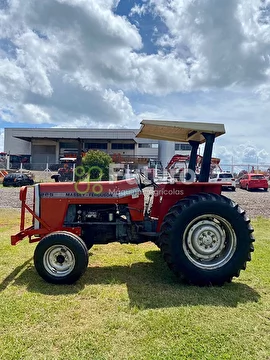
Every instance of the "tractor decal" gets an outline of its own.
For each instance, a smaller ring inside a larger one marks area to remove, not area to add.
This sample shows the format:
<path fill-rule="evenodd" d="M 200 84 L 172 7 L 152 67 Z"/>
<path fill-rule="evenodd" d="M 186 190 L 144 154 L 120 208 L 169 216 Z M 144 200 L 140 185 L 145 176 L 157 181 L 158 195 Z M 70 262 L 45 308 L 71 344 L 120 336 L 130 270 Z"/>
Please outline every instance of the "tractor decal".
<path fill-rule="evenodd" d="M 91 198 L 95 197 L 100 198 L 100 197 L 105 198 L 123 198 L 127 196 L 131 196 L 134 197 L 138 196 L 141 191 L 139 188 L 131 188 L 133 189 L 122 190 L 114 189 L 107 192 L 103 192 L 103 191 L 99 193 L 95 192 L 88 192 L 84 193 L 74 192 L 41 192 L 40 195 L 41 198 Z"/>
<path fill-rule="evenodd" d="M 109 190 L 109 193 L 112 195 L 110 196 L 121 198 L 132 195 L 132 197 L 138 196 L 141 191 L 139 188 L 132 188 L 134 189 L 120 190 Z"/>
<path fill-rule="evenodd" d="M 109 193 L 111 192 L 93 193 L 95 192 L 80 193 L 76 192 L 68 193 L 55 192 L 57 193 L 41 193 L 40 196 L 42 198 L 85 198 L 91 198 L 96 197 L 101 198 L 99 197 L 109 198 L 113 197 L 113 192 Z"/>

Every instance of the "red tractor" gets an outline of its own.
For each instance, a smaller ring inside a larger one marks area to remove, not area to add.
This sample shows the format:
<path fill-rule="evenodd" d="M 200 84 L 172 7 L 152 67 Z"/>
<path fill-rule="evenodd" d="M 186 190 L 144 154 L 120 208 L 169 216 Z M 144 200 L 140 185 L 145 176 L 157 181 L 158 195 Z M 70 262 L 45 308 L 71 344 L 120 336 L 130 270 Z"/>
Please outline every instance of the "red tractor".
<path fill-rule="evenodd" d="M 48 282 L 59 284 L 75 283 L 88 267 L 88 250 L 95 244 L 103 244 L 114 242 L 138 244 L 149 241 L 154 242 L 160 249 L 167 264 L 177 277 L 186 279 L 190 283 L 198 285 L 221 285 L 232 280 L 233 276 L 239 276 L 240 271 L 246 267 L 246 262 L 251 260 L 254 239 L 252 235 L 253 229 L 244 211 L 235 203 L 221 194 L 222 183 L 208 183 L 213 144 L 216 137 L 225 133 L 224 126 L 219 124 L 143 120 L 138 137 L 188 142 L 192 147 L 189 163 L 189 174 L 194 173 L 194 178 L 186 182 L 164 183 L 156 184 L 140 178 L 115 181 L 76 182 L 66 183 L 43 183 L 34 185 L 34 202 L 32 207 L 26 204 L 27 187 L 21 188 L 20 199 L 22 203 L 20 232 L 10 238 L 13 246 L 27 236 L 30 242 L 38 242 L 34 255 L 34 264 L 39 275 Z M 205 146 L 199 178 L 198 182 L 194 182 L 198 145 L 204 142 Z M 143 188 L 147 186 L 153 186 L 153 199 L 151 209 L 145 199 Z M 33 219 L 32 226 L 25 228 L 25 211 L 31 212 Z"/>
<path fill-rule="evenodd" d="M 190 157 L 191 156 L 187 155 L 175 154 L 171 159 L 166 167 L 167 170 L 172 177 L 176 179 L 180 180 L 185 177 L 186 173 L 188 170 L 188 164 Z M 211 174 L 215 171 L 222 171 L 222 170 L 219 164 L 220 164 L 220 159 L 218 158 L 211 158 L 210 170 L 210 174 Z M 201 166 L 203 156 L 197 155 L 196 166 L 195 171 L 198 178 L 199 176 L 200 168 Z"/>

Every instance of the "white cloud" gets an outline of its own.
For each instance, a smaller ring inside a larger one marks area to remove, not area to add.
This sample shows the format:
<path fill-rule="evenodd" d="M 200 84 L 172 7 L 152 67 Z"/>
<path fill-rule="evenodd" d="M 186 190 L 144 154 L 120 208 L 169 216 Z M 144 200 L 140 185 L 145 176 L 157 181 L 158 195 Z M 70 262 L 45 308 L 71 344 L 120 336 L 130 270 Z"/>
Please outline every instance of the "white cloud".
<path fill-rule="evenodd" d="M 244 160 L 245 147 L 251 146 L 255 148 L 258 155 L 258 159 L 260 163 L 267 162 L 270 164 L 270 148 L 269 144 L 270 124 L 268 120 L 268 115 L 270 111 L 270 103 L 267 101 L 259 100 L 255 95 L 248 92 L 235 92 L 229 93 L 223 90 L 218 91 L 209 91 L 205 93 L 196 93 L 192 97 L 188 94 L 182 95 L 171 95 L 164 98 L 160 98 L 158 104 L 154 101 L 149 106 L 149 99 L 145 105 L 139 102 L 140 118 L 157 119 L 167 119 L 183 121 L 191 121 L 216 123 L 221 123 L 225 124 L 226 133 L 216 139 L 214 146 L 214 151 L 216 155 L 222 157 L 222 164 L 231 164 L 233 155 L 236 163 L 241 164 Z M 223 151 L 225 147 L 229 151 Z M 253 160 L 249 156 L 249 161 Z M 235 147 L 235 151 L 231 150 Z"/>
<path fill-rule="evenodd" d="M 2 55 L 0 59 L 1 79 L 0 91 L 1 95 L 0 107 L 5 108 L 7 103 L 13 110 L 14 122 L 42 123 L 62 122 L 67 118 L 79 118 L 83 116 L 96 121 L 115 122 L 130 121 L 131 117 L 135 118 L 132 108 L 126 96 L 118 90 L 114 90 L 117 79 L 123 79 L 122 68 L 121 64 L 133 49 L 139 49 L 141 45 L 141 38 L 136 28 L 125 19 L 114 15 L 110 10 L 117 5 L 118 1 L 107 1 L 97 2 L 79 0 L 75 1 L 62 1 L 33 2 L 29 0 L 24 1 L 21 7 L 16 0 L 10 0 L 10 10 L 0 13 L 0 34 L 12 44 L 16 56 L 9 58 Z"/>
<path fill-rule="evenodd" d="M 5 108 L 8 104 L 12 111 L 9 121 L 41 124 L 41 122 L 58 124 L 80 118 L 87 118 L 90 125 L 100 121 L 104 126 L 110 126 L 115 123 L 122 127 L 131 122 L 139 124 L 131 104 L 125 93 L 131 91 L 159 95 L 176 91 L 186 91 L 190 84 L 185 74 L 185 64 L 169 54 L 146 55 L 134 52 L 142 48 L 142 41 L 138 29 L 122 17 L 114 15 L 110 9 L 118 3 L 111 1 L 98 2 L 81 0 L 49 0 L 45 2 L 34 2 L 25 0 L 22 7 L 16 0 L 10 0 L 10 10 L 0 15 L 1 20 L 0 33 L 13 45 L 15 57 L 0 57 L 1 79 L 0 90 L 1 94 L 0 107 Z M 178 76 L 182 78 L 180 82 Z"/>
<path fill-rule="evenodd" d="M 130 13 L 130 17 L 135 17 L 140 25 L 140 20 L 147 12 L 161 19 L 166 26 L 161 33 L 153 26 L 158 52 L 150 54 L 143 53 L 143 38 L 140 33 L 141 29 L 133 25 L 127 17 L 116 16 L 113 12 L 120 0 L 49 0 L 43 1 L 21 0 L 9 0 L 9 7 L 0 9 L 0 118 L 7 122 L 35 124 L 47 124 L 51 126 L 138 127 L 139 121 L 144 117 L 200 121 L 224 122 L 228 132 L 219 145 L 250 144 L 255 147 L 257 153 L 270 152 L 267 138 L 270 128 L 268 124 L 270 84 L 270 56 L 269 1 L 251 0 L 228 0 L 224 1 L 208 0 L 153 0 L 134 6 Z M 251 156 L 251 149 L 246 156 Z"/>
<path fill-rule="evenodd" d="M 119 121 L 120 119 L 120 124 L 127 126 L 131 126 L 132 125 L 131 121 L 135 118 L 132 107 L 128 99 L 120 89 L 118 92 L 112 91 L 110 88 L 109 90 L 105 90 L 103 97 L 105 104 L 110 103 L 111 107 L 112 108 L 108 109 L 110 113 L 108 111 L 108 119 L 110 116 L 114 119 L 114 112 L 116 116 L 118 113 Z"/>
<path fill-rule="evenodd" d="M 218 3 L 212 0 L 197 0 L 173 1 L 160 0 L 150 1 L 149 10 L 160 16 L 168 28 L 168 32 L 159 37 L 157 42 L 161 47 L 158 54 L 146 55 L 136 52 L 142 48 L 142 40 L 137 28 L 129 22 L 126 18 L 114 15 L 111 10 L 118 3 L 110 0 L 99 2 L 80 0 L 49 0 L 45 2 L 35 2 L 25 0 L 23 6 L 19 6 L 17 1 L 11 0 L 11 8 L 8 15 L 2 15 L 2 34 L 9 38 L 17 50 L 17 57 L 13 66 L 23 70 L 22 79 L 27 82 L 30 91 L 45 96 L 52 96 L 54 90 L 51 81 L 52 76 L 62 83 L 64 78 L 81 83 L 81 77 L 88 76 L 87 89 L 99 86 L 105 88 L 116 87 L 126 91 L 135 90 L 143 93 L 160 94 L 212 87 L 227 87 L 236 84 L 244 86 L 259 86 L 269 81 L 269 27 L 260 23 L 260 0 L 244 1 L 229 0 Z M 135 5 L 130 15 L 146 13 L 147 3 Z M 167 46 L 171 50 L 163 52 Z"/>
<path fill-rule="evenodd" d="M 50 115 L 42 110 L 41 108 L 35 105 L 31 104 L 24 104 L 23 109 L 23 118 L 27 119 L 27 121 L 31 123 L 32 122 L 41 124 L 44 123 L 52 123 L 51 118 L 50 120 Z"/>
<path fill-rule="evenodd" d="M 173 0 L 169 2 L 165 0 L 151 0 L 149 11 L 154 12 L 161 17 L 168 28 L 168 33 L 161 36 L 158 40 L 158 44 L 170 48 L 170 52 L 186 60 L 186 64 L 189 65 L 191 81 L 194 88 L 209 87 L 226 87 L 235 84 L 246 86 L 256 86 L 263 82 L 269 82 L 269 69 L 270 31 L 269 24 L 263 24 L 261 19 L 263 8 L 268 6 L 259 0 L 229 0 L 223 1 L 207 0 Z"/>
<path fill-rule="evenodd" d="M 258 163 L 263 165 L 268 160 L 269 154 L 264 150 L 260 150 L 254 145 L 250 143 L 240 144 L 236 146 L 232 146 L 228 147 L 224 146 L 217 147 L 215 154 L 218 157 L 222 159 L 223 164 L 233 164 L 233 163 L 238 165 L 253 164 L 253 165 Z"/>
<path fill-rule="evenodd" d="M 130 15 L 131 17 L 135 15 L 136 14 L 140 15 L 138 16 L 144 15 L 148 12 L 148 8 L 147 4 L 141 4 L 143 5 L 135 4 L 130 11 L 129 17 Z"/>

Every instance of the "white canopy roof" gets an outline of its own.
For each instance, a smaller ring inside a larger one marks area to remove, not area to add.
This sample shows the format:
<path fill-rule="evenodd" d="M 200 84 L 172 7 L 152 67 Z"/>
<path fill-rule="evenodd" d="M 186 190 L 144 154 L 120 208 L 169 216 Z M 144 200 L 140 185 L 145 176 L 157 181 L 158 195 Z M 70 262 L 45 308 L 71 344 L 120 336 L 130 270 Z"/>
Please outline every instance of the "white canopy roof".
<path fill-rule="evenodd" d="M 191 140 L 200 142 L 201 143 L 205 142 L 205 139 L 202 133 L 208 133 L 215 134 L 215 138 L 225 133 L 225 128 L 223 124 L 211 123 L 191 122 L 159 120 L 141 120 L 141 128 L 136 137 L 142 138 L 162 140 L 172 141 L 179 142 L 187 142 Z"/>

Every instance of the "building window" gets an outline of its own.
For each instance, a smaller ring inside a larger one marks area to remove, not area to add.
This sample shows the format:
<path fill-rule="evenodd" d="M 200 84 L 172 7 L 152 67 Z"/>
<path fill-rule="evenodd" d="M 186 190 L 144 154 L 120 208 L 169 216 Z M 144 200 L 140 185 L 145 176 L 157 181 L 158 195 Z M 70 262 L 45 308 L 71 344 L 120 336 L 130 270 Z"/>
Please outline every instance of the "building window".
<path fill-rule="evenodd" d="M 96 143 L 92 142 L 94 143 L 85 143 L 85 148 L 89 150 L 95 149 L 99 149 L 106 150 L 107 148 L 107 143 Z"/>
<path fill-rule="evenodd" d="M 138 146 L 140 148 L 158 148 L 158 143 L 139 143 Z"/>
<path fill-rule="evenodd" d="M 78 148 L 78 142 L 60 142 L 60 149 L 64 148 L 65 149 L 72 149 L 76 148 L 74 149 Z"/>
<path fill-rule="evenodd" d="M 114 150 L 131 150 L 135 149 L 135 144 L 133 143 L 112 143 L 111 145 L 111 149 Z"/>
<path fill-rule="evenodd" d="M 175 150 L 190 151 L 192 148 L 190 144 L 175 144 Z"/>

